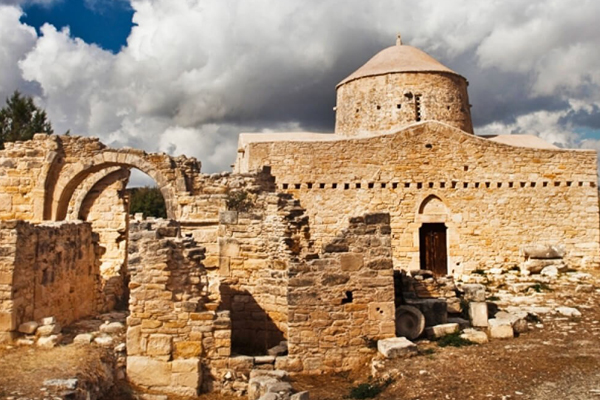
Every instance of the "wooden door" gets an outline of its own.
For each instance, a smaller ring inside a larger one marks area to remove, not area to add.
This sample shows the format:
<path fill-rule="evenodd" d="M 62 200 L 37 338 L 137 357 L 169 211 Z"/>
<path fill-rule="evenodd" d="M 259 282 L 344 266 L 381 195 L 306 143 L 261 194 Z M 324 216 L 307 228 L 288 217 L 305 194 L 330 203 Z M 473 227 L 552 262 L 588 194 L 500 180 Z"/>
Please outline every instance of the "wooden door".
<path fill-rule="evenodd" d="M 424 223 L 420 229 L 420 259 L 421 269 L 431 270 L 435 276 L 440 276 L 447 275 L 447 257 L 446 226 L 442 223 Z"/>

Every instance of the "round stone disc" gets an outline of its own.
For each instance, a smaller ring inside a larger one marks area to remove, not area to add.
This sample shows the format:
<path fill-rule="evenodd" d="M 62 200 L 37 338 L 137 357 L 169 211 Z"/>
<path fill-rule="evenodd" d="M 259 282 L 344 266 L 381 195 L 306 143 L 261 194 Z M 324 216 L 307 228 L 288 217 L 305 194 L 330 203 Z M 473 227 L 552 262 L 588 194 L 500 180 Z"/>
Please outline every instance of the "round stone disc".
<path fill-rule="evenodd" d="M 405 337 L 410 340 L 413 340 L 417 338 L 423 333 L 425 326 L 425 320 L 424 316 L 418 308 L 406 305 L 402 305 L 396 308 L 396 335 L 399 337 Z"/>

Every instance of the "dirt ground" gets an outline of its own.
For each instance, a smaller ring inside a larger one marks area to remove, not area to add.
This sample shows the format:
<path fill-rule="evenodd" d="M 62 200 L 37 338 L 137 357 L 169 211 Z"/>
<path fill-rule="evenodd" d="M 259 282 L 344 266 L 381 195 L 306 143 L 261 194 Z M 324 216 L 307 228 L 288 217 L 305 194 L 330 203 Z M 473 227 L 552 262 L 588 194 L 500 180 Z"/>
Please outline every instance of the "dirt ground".
<path fill-rule="evenodd" d="M 567 305 L 578 308 L 583 316 L 579 318 L 570 318 L 551 313 L 542 315 L 540 325 L 512 340 L 496 340 L 485 344 L 455 348 L 438 346 L 435 342 L 417 341 L 421 354 L 409 359 L 385 362 L 384 373 L 390 376 L 389 384 L 376 399 L 434 400 L 483 399 L 600 399 L 600 312 L 598 308 L 600 293 L 575 293 L 572 289 L 564 292 L 557 288 L 554 292 L 543 293 L 543 298 L 560 305 Z M 41 350 L 24 347 L 0 350 L 0 398 L 44 398 L 46 393 L 40 390 L 45 379 L 92 375 L 99 367 L 100 359 L 106 356 L 101 349 L 93 346 L 81 347 L 68 346 L 47 350 Z M 294 377 L 292 383 L 296 390 L 309 390 L 312 400 L 339 400 L 348 398 L 351 388 L 369 381 L 371 370 L 370 364 L 359 371 L 335 376 L 330 375 Z M 213 394 L 200 396 L 201 400 L 230 400 L 225 397 Z M 105 399 L 126 399 L 113 393 Z"/>

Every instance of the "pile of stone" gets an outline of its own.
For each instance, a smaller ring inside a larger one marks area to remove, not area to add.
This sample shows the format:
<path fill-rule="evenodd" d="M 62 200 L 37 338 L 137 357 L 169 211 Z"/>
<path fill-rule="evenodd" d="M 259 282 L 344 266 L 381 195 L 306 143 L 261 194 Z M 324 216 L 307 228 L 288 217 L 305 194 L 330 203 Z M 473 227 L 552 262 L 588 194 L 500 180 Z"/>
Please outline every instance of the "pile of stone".
<path fill-rule="evenodd" d="M 250 372 L 250 378 L 248 388 L 248 400 L 309 400 L 309 392 L 305 391 L 293 394 L 293 390 L 291 385 L 288 381 L 289 377 L 287 372 L 283 370 L 267 370 L 255 369 Z"/>
<path fill-rule="evenodd" d="M 560 245 L 546 245 L 534 244 L 521 247 L 521 253 L 524 257 L 525 261 L 521 264 L 521 273 L 526 275 L 531 274 L 539 274 L 546 276 L 556 277 L 558 274 L 567 270 L 567 266 L 563 259 L 565 255 L 565 247 Z"/>
<path fill-rule="evenodd" d="M 61 325 L 57 322 L 55 317 L 51 316 L 43 318 L 38 321 L 29 321 L 21 324 L 18 328 L 19 333 L 23 334 L 23 337 L 18 338 L 15 343 L 18 345 L 36 345 L 42 348 L 50 348 L 54 347 L 61 342 L 63 336 L 61 333 Z"/>

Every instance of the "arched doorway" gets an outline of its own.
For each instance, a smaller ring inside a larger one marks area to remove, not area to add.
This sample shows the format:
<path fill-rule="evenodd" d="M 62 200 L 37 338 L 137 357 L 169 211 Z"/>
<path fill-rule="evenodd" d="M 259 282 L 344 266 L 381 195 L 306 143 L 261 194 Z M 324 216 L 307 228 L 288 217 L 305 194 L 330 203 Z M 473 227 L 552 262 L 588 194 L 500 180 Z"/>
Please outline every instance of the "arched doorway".
<path fill-rule="evenodd" d="M 423 270 L 428 270 L 433 272 L 434 276 L 443 276 L 448 274 L 448 263 L 447 216 L 448 212 L 446 207 L 441 199 L 433 194 L 424 199 L 419 208 L 417 218 L 421 225 L 419 229 L 419 246 L 420 268 Z"/>

